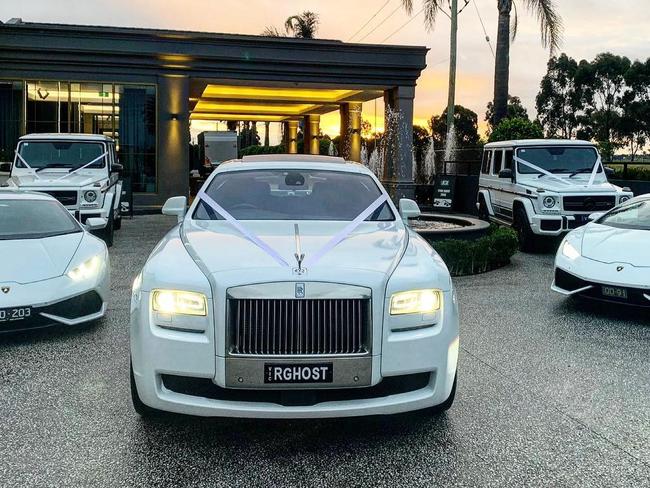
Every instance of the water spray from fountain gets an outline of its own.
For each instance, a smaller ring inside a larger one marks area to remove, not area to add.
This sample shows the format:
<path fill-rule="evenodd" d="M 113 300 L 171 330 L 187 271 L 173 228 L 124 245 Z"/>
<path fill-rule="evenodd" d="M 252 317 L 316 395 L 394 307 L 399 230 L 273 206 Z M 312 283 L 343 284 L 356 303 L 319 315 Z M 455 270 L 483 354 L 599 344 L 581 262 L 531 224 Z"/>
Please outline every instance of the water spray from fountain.
<path fill-rule="evenodd" d="M 328 155 L 331 156 L 335 156 L 336 151 L 335 148 L 335 147 L 332 141 L 331 140 L 328 149 Z"/>
<path fill-rule="evenodd" d="M 431 137 L 425 156 L 424 166 L 424 170 L 426 181 L 425 183 L 430 184 L 435 180 L 436 169 L 435 166 L 435 145 L 433 137 Z"/>
<path fill-rule="evenodd" d="M 455 174 L 456 172 L 455 164 L 457 148 L 456 145 L 456 131 L 455 124 L 452 124 L 447 134 L 445 145 L 444 157 L 444 161 L 446 165 L 446 172 L 449 174 Z"/>
<path fill-rule="evenodd" d="M 361 149 L 360 156 L 360 163 L 367 167 L 369 166 L 369 161 L 367 148 L 364 144 Z"/>

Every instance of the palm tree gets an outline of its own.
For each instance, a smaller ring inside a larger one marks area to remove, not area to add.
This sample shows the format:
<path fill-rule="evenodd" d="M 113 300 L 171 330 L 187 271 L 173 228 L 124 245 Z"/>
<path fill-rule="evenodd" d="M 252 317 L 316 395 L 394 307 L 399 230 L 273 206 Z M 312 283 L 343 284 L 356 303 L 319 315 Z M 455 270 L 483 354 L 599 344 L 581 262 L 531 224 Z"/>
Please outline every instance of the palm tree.
<path fill-rule="evenodd" d="M 497 6 L 499 14 L 495 60 L 494 89 L 494 118 L 495 124 L 507 116 L 507 106 L 509 91 L 509 72 L 510 44 L 516 37 L 518 20 L 515 0 L 497 0 Z M 540 25 L 542 45 L 553 53 L 560 46 L 562 29 L 562 20 L 557 12 L 554 0 L 519 0 L 538 20 Z M 434 26 L 437 13 L 448 0 L 422 0 L 425 14 L 425 24 L 429 30 Z M 413 7 L 413 0 L 401 0 L 406 12 L 411 14 Z M 514 17 L 510 17 L 514 8 Z"/>
<path fill-rule="evenodd" d="M 286 19 L 284 26 L 287 34 L 292 33 L 294 37 L 310 39 L 314 38 L 319 24 L 318 14 L 310 11 L 305 11 L 298 15 L 294 15 Z"/>

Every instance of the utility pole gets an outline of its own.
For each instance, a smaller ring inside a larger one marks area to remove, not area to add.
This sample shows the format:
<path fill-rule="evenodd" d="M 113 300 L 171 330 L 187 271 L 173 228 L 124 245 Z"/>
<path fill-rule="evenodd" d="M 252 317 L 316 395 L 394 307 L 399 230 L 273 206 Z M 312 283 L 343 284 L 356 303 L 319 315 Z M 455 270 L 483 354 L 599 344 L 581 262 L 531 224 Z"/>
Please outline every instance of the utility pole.
<path fill-rule="evenodd" d="M 449 86 L 447 112 L 447 140 L 449 140 L 449 133 L 451 130 L 454 120 L 455 96 L 456 77 L 457 55 L 458 12 L 458 0 L 451 0 L 451 13 L 450 17 L 451 23 L 450 46 Z"/>

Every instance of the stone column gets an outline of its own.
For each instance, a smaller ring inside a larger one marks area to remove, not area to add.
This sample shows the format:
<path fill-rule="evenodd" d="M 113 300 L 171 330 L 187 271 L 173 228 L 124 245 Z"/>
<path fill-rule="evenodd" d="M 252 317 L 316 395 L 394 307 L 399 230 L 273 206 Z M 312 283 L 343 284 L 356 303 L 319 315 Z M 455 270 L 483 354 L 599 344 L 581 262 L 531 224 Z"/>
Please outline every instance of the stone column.
<path fill-rule="evenodd" d="M 304 142 L 306 154 L 318 155 L 320 152 L 320 139 L 319 135 L 320 131 L 320 115 L 311 114 L 306 117 L 305 124 L 305 137 Z"/>
<path fill-rule="evenodd" d="M 412 164 L 413 142 L 413 104 L 415 92 L 415 88 L 411 86 L 398 86 L 384 92 L 385 108 L 385 131 L 389 139 L 386 154 L 386 159 L 384 169 L 384 183 L 396 203 L 401 198 L 413 198 L 415 193 Z"/>
<path fill-rule="evenodd" d="M 349 147 L 350 149 L 349 140 L 349 104 L 343 102 L 340 106 L 340 135 L 339 146 L 338 151 L 340 156 L 347 160 L 349 159 Z"/>
<path fill-rule="evenodd" d="M 361 134 L 362 112 L 362 103 L 355 102 L 355 103 L 348 103 L 349 121 L 349 153 L 348 158 L 350 161 L 361 162 Z"/>
<path fill-rule="evenodd" d="M 167 198 L 174 196 L 189 196 L 189 77 L 180 75 L 158 77 L 157 103 L 158 116 L 157 121 L 157 190 L 156 194 L 140 194 L 135 197 L 136 205 L 163 205 Z"/>
<path fill-rule="evenodd" d="M 296 154 L 298 151 L 297 144 L 298 124 L 298 120 L 290 120 L 286 122 L 287 146 L 287 152 L 290 154 Z"/>

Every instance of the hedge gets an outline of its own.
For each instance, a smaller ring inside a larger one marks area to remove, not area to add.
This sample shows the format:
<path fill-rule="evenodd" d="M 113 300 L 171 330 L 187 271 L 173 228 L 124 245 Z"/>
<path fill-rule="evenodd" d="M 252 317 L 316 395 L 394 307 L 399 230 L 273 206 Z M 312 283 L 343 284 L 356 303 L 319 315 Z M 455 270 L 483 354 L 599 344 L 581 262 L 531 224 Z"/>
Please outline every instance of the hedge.
<path fill-rule="evenodd" d="M 616 167 L 613 179 L 635 180 L 646 181 L 650 181 L 650 167 L 634 167 L 632 162 L 629 168 L 628 166 L 627 174 L 626 175 L 622 167 Z"/>
<path fill-rule="evenodd" d="M 516 232 L 512 228 L 492 225 L 487 235 L 476 240 L 447 239 L 433 244 L 434 248 L 445 262 L 452 276 L 460 276 L 482 273 L 510 264 L 510 258 L 518 251 L 518 240 Z"/>

